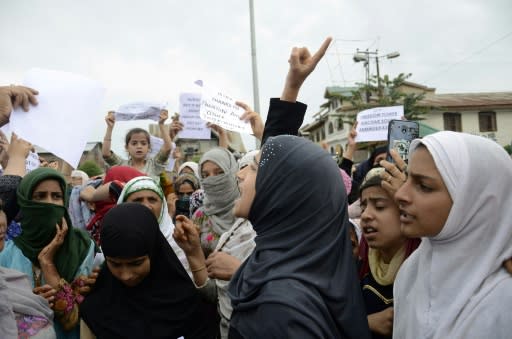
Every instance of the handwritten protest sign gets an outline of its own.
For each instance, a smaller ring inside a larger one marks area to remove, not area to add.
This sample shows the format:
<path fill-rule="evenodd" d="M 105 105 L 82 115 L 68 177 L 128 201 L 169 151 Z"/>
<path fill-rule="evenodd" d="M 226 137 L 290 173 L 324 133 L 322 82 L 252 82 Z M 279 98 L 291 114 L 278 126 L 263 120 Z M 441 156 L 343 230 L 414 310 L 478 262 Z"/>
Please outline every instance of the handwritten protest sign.
<path fill-rule="evenodd" d="M 27 173 L 28 173 L 40 167 L 39 155 L 37 153 L 33 152 L 29 152 L 29 153 L 25 161 L 26 174 Z"/>
<path fill-rule="evenodd" d="M 184 138 L 195 139 L 210 139 L 211 135 L 211 131 L 207 126 L 207 122 L 201 119 L 200 115 L 201 97 L 201 93 L 181 93 L 179 98 L 180 104 L 180 121 L 184 124 L 184 129 L 179 134 L 179 138 L 184 139 Z"/>
<path fill-rule="evenodd" d="M 147 119 L 157 121 L 159 121 L 160 113 L 161 110 L 166 108 L 166 105 L 161 103 L 143 102 L 135 102 L 120 106 L 115 112 L 115 117 L 116 121 L 144 120 Z"/>
<path fill-rule="evenodd" d="M 252 130 L 249 122 L 247 122 L 240 120 L 241 115 L 246 111 L 235 104 L 235 100 L 228 96 L 218 91 L 217 91 L 203 87 L 200 110 L 200 117 L 204 120 L 218 125 L 227 130 L 248 134 L 252 134 Z"/>
<path fill-rule="evenodd" d="M 390 120 L 400 120 L 404 115 L 403 110 L 403 106 L 392 106 L 388 107 L 379 107 L 365 110 L 358 113 L 357 118 L 358 124 L 356 129 L 357 133 L 356 142 L 379 141 L 387 140 L 387 136 L 388 124 Z"/>

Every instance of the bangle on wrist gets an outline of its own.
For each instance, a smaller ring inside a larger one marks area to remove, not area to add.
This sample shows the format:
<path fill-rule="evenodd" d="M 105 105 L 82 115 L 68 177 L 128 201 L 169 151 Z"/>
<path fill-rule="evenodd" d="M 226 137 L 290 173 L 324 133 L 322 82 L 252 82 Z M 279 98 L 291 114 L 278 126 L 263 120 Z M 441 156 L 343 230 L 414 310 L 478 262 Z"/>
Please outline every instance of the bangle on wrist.
<path fill-rule="evenodd" d="M 206 268 L 206 266 L 204 265 L 198 268 L 194 269 L 191 268 L 191 271 L 192 273 L 200 271 Z"/>

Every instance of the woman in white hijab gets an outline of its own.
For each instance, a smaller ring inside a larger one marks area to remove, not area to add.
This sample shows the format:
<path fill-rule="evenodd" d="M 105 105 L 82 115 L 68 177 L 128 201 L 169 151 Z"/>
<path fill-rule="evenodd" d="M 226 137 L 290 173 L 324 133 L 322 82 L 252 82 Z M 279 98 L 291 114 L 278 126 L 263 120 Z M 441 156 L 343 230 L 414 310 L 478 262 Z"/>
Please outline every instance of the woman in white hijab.
<path fill-rule="evenodd" d="M 395 196 L 401 211 L 401 229 L 407 237 L 422 237 L 421 245 L 405 262 L 399 272 L 394 286 L 395 306 L 393 338 L 510 338 L 512 331 L 512 313 L 509 308 L 512 303 L 512 279 L 502 266 L 503 261 L 512 256 L 512 209 L 512 161 L 503 148 L 492 140 L 467 134 L 445 131 L 430 135 L 411 144 L 408 177 Z"/>
<path fill-rule="evenodd" d="M 200 178 L 199 171 L 199 166 L 197 163 L 193 162 L 185 162 L 179 167 L 178 171 L 178 175 L 180 175 L 184 173 L 187 173 L 195 175 L 198 179 Z"/>
<path fill-rule="evenodd" d="M 156 183 L 151 177 L 141 176 L 133 179 L 126 183 L 118 199 L 117 205 L 126 202 L 135 202 L 143 204 L 150 209 L 151 209 L 157 219 L 160 226 L 160 230 L 171 246 L 182 264 L 189 274 L 191 276 L 189 265 L 184 252 L 177 244 L 173 238 L 174 224 L 169 214 L 166 200 L 163 192 L 159 184 Z"/>

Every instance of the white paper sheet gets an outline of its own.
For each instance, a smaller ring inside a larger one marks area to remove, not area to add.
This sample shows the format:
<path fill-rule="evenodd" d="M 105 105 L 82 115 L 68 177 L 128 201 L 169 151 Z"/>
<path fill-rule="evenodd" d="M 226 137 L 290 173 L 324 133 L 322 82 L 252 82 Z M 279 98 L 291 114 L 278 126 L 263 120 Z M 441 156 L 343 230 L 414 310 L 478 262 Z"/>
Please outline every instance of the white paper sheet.
<path fill-rule="evenodd" d="M 388 107 L 379 107 L 365 110 L 358 113 L 357 118 L 358 124 L 356 129 L 357 133 L 356 142 L 377 141 L 382 141 L 387 140 L 387 136 L 388 124 L 390 120 L 400 120 L 404 115 L 403 106 L 392 106 Z"/>
<path fill-rule="evenodd" d="M 40 167 L 39 155 L 37 153 L 33 152 L 29 152 L 29 153 L 25 161 L 26 174 L 37 168 Z"/>
<path fill-rule="evenodd" d="M 203 86 L 200 111 L 200 117 L 204 120 L 218 125 L 227 130 L 248 134 L 252 134 L 252 130 L 249 122 L 247 122 L 240 120 L 241 115 L 246 111 L 235 104 L 235 100 L 219 91 L 216 91 Z"/>
<path fill-rule="evenodd" d="M 188 138 L 189 139 L 211 139 L 211 130 L 207 126 L 207 122 L 201 119 L 200 115 L 201 99 L 201 93 L 181 93 L 179 98 L 180 106 L 180 121 L 184 124 L 184 129 L 177 135 L 182 139 Z"/>
<path fill-rule="evenodd" d="M 146 120 L 147 119 L 157 121 L 159 121 L 160 115 L 160 111 L 166 108 L 166 104 L 161 103 L 149 102 L 135 102 L 120 106 L 115 112 L 115 117 L 116 121 Z"/>
<path fill-rule="evenodd" d="M 159 152 L 162 147 L 164 142 L 162 138 L 156 137 L 150 134 L 150 138 L 151 150 L 148 154 L 148 158 L 154 158 L 155 155 Z M 171 145 L 171 153 L 169 157 L 169 162 L 167 166 L 166 165 L 166 170 L 170 172 L 173 168 L 174 166 L 175 160 L 172 156 L 172 152 L 173 152 L 176 146 L 173 142 Z"/>
<path fill-rule="evenodd" d="M 86 144 L 98 119 L 102 119 L 104 112 L 100 111 L 101 104 L 106 90 L 97 82 L 80 75 L 66 72 L 40 69 L 32 69 L 25 74 L 23 84 L 39 91 L 37 106 L 31 106 L 30 111 L 25 113 L 20 107 L 11 114 L 10 129 L 19 136 L 53 153 L 76 168 L 79 162 Z"/>

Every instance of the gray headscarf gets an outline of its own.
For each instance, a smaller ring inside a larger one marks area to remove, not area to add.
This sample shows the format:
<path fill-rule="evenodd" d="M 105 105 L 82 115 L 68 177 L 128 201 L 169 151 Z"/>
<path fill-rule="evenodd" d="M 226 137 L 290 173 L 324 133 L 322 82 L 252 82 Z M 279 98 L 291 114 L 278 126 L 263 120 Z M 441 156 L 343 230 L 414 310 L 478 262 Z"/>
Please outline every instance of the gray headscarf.
<path fill-rule="evenodd" d="M 48 320 L 49 324 L 53 326 L 53 312 L 45 299 L 33 293 L 28 279 L 26 275 L 20 272 L 6 268 L 0 267 L 0 337 L 4 338 L 17 337 L 18 331 L 15 314 L 29 315 L 42 317 Z"/>
<path fill-rule="evenodd" d="M 238 170 L 238 165 L 236 160 L 232 154 L 225 148 L 218 147 L 210 150 L 203 155 L 199 164 L 201 170 L 205 161 L 210 161 L 216 164 L 223 170 L 223 174 L 201 179 L 201 185 L 204 191 L 205 195 L 203 203 L 203 210 L 212 222 L 212 228 L 217 234 L 221 234 L 230 229 L 236 219 L 232 211 L 234 206 L 234 202 L 239 196 L 239 192 L 237 184 L 236 174 Z"/>

